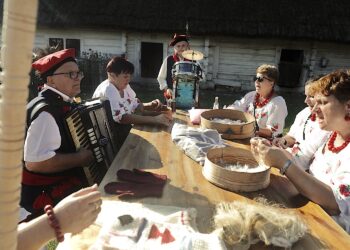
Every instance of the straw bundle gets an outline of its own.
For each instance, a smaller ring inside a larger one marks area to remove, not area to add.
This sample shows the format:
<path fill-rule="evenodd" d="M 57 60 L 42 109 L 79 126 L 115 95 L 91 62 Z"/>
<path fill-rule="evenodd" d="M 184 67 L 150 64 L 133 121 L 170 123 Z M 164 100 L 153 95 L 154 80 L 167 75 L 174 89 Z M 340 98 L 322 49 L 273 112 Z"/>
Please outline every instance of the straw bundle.
<path fill-rule="evenodd" d="M 244 149 L 229 147 L 223 148 L 217 148 L 209 150 L 207 154 L 202 172 L 203 176 L 209 181 L 214 184 L 225 189 L 238 192 L 239 191 L 243 191 L 247 192 L 256 191 L 265 188 L 269 185 L 270 181 L 270 168 L 267 168 L 260 172 L 244 172 L 234 171 L 226 169 L 222 166 L 221 162 L 236 164 L 246 164 L 253 167 L 258 166 L 258 164 L 253 157 L 250 151 Z"/>
<path fill-rule="evenodd" d="M 229 203 L 221 203 L 216 206 L 216 212 L 214 219 L 216 230 L 228 246 L 233 249 L 249 249 L 251 245 L 255 244 L 259 241 L 263 242 L 267 245 L 272 245 L 285 248 L 289 248 L 297 241 L 307 233 L 308 227 L 299 215 L 296 212 L 284 209 L 279 204 L 270 204 L 264 199 L 260 199 L 255 200 L 259 202 L 252 204 L 241 201 L 236 201 Z"/>

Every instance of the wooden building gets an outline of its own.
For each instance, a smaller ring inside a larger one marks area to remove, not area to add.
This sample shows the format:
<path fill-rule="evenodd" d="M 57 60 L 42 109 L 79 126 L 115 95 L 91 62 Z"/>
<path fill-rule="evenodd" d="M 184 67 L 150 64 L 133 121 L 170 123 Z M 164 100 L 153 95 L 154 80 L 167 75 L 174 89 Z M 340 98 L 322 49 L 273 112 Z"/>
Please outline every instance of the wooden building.
<path fill-rule="evenodd" d="M 185 33 L 187 24 L 191 40 L 191 48 L 203 52 L 205 56 L 203 63 L 207 81 L 203 87 L 212 87 L 216 85 L 225 85 L 245 90 L 254 88 L 252 78 L 258 65 L 265 63 L 278 65 L 280 72 L 279 87 L 303 89 L 304 82 L 310 77 L 326 73 L 339 68 L 350 68 L 350 20 L 349 15 L 350 1 L 344 0 L 216 0 L 179 0 L 175 1 L 159 0 L 102 0 L 96 1 L 40 0 L 36 41 L 34 46 L 39 47 L 60 43 L 63 48 L 74 47 L 81 53 L 98 52 L 107 56 L 124 54 L 135 66 L 134 80 L 146 84 L 157 84 L 156 78 L 163 59 L 173 51 L 167 45 L 173 33 Z"/>

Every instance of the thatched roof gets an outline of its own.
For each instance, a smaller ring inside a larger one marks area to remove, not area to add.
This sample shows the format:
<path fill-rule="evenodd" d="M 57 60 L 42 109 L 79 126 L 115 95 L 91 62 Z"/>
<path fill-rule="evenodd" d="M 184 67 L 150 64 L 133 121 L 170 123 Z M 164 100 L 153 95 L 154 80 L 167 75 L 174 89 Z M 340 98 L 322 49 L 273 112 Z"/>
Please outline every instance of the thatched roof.
<path fill-rule="evenodd" d="M 179 0 L 173 1 L 163 0 L 40 0 L 38 24 L 43 26 L 56 27 L 87 27 L 120 29 L 147 32 L 162 32 L 169 33 L 185 31 L 186 22 L 188 22 L 190 34 L 195 35 L 219 35 L 307 39 L 329 41 L 350 42 L 350 0 L 344 0 Z"/>

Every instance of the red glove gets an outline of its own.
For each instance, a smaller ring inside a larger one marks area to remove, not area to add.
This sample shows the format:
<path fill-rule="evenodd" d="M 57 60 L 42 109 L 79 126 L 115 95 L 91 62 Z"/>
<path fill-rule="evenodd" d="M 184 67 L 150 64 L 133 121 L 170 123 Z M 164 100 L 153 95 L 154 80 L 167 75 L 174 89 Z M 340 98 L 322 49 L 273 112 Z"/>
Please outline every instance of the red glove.
<path fill-rule="evenodd" d="M 133 171 L 125 169 L 121 169 L 117 171 L 117 175 L 118 179 L 132 182 L 150 184 L 161 185 L 165 185 L 165 184 L 167 180 L 167 176 L 165 175 L 161 175 L 146 171 L 138 169 L 133 169 Z"/>
<path fill-rule="evenodd" d="M 144 197 L 161 197 L 162 195 L 164 186 L 159 185 L 149 184 L 118 182 L 112 182 L 107 184 L 104 188 L 106 193 L 112 194 L 116 194 L 121 199 L 143 198 Z"/>

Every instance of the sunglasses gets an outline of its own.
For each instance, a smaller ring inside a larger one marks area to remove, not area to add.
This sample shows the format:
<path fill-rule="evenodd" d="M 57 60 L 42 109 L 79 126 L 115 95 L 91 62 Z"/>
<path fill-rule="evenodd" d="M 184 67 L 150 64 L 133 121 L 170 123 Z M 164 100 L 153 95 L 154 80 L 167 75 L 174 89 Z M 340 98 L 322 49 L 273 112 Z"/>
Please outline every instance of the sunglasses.
<path fill-rule="evenodd" d="M 57 75 L 65 75 L 69 77 L 70 79 L 75 80 L 81 79 L 84 78 L 84 73 L 81 71 L 77 71 L 79 72 L 74 72 L 60 73 L 52 74 L 52 76 Z"/>
<path fill-rule="evenodd" d="M 263 76 L 261 77 L 254 76 L 253 79 L 254 83 L 256 81 L 261 82 L 265 81 L 263 80 L 265 79 L 269 81 L 273 81 L 272 80 Z"/>

